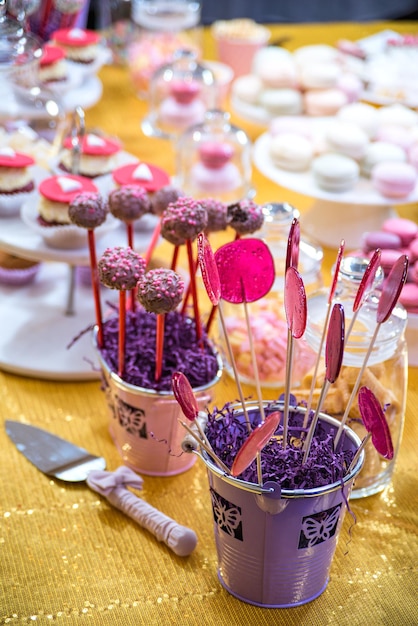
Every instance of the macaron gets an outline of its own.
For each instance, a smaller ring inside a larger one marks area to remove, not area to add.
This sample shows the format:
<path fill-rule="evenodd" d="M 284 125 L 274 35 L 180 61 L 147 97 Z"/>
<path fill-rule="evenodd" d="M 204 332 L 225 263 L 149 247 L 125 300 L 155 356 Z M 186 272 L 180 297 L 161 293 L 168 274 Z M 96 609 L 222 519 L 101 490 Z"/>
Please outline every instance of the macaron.
<path fill-rule="evenodd" d="M 394 232 L 379 230 L 366 232 L 363 237 L 363 248 L 366 253 L 376 250 L 377 248 L 382 249 L 400 250 L 402 247 L 402 241 L 399 235 Z"/>
<path fill-rule="evenodd" d="M 402 289 L 399 299 L 399 301 L 405 308 L 409 313 L 418 313 L 418 286 L 415 282 L 411 282 L 405 284 Z"/>
<path fill-rule="evenodd" d="M 336 88 L 327 89 L 309 90 L 304 93 L 303 98 L 305 114 L 313 116 L 334 116 L 348 101 L 347 96 L 340 90 Z"/>
<path fill-rule="evenodd" d="M 253 105 L 257 104 L 263 88 L 263 84 L 261 78 L 255 75 L 247 74 L 246 75 L 240 76 L 235 79 L 232 84 L 231 91 L 232 96 L 245 103 Z"/>
<path fill-rule="evenodd" d="M 382 107 L 377 110 L 380 126 L 390 125 L 401 126 L 405 128 L 410 128 L 418 123 L 418 113 L 405 105 L 396 102 L 395 104 Z"/>
<path fill-rule="evenodd" d="M 259 97 L 259 104 L 270 114 L 275 116 L 288 115 L 300 115 L 303 111 L 303 103 L 301 94 L 297 89 L 283 88 L 281 89 L 267 89 L 262 92 Z"/>
<path fill-rule="evenodd" d="M 303 171 L 308 169 L 311 163 L 314 154 L 312 142 L 307 138 L 295 133 L 283 133 L 271 138 L 269 151 L 271 159 L 276 166 L 282 169 L 292 171 Z"/>
<path fill-rule="evenodd" d="M 326 138 L 329 148 L 332 152 L 337 152 L 350 157 L 356 160 L 362 159 L 369 143 L 369 139 L 365 131 L 355 124 L 347 122 L 336 122 L 329 125 L 326 134 Z"/>
<path fill-rule="evenodd" d="M 373 187 L 381 194 L 388 198 L 406 198 L 414 191 L 418 178 L 418 174 L 414 167 L 410 164 L 397 162 L 387 161 L 376 165 L 371 172 L 371 179 Z"/>
<path fill-rule="evenodd" d="M 394 144 L 383 141 L 377 141 L 373 142 L 370 142 L 366 147 L 364 155 L 360 163 L 361 173 L 365 178 L 370 178 L 371 172 L 374 166 L 381 162 L 389 161 L 404 162 L 407 160 L 407 155 L 404 149 Z"/>
<path fill-rule="evenodd" d="M 313 159 L 312 164 L 312 173 L 317 185 L 322 189 L 326 191 L 340 193 L 351 189 L 355 186 L 359 179 L 359 164 L 353 159 L 344 155 L 332 153 L 326 153 Z"/>
<path fill-rule="evenodd" d="M 341 107 L 337 114 L 337 119 L 355 124 L 364 130 L 370 139 L 374 138 L 379 125 L 379 117 L 376 108 L 366 103 L 358 102 L 354 102 Z"/>
<path fill-rule="evenodd" d="M 394 144 L 400 147 L 406 151 L 413 145 L 415 140 L 409 130 L 403 126 L 391 124 L 392 125 L 383 125 L 378 128 L 376 134 L 376 140 Z"/>
<path fill-rule="evenodd" d="M 398 235 L 401 240 L 403 246 L 409 246 L 418 236 L 418 226 L 415 222 L 411 220 L 406 218 L 397 217 L 393 217 L 384 221 L 382 227 L 383 231 L 390 233 L 394 233 Z"/>
<path fill-rule="evenodd" d="M 300 84 L 303 89 L 327 89 L 335 87 L 337 84 L 338 78 L 341 72 L 339 65 L 333 62 L 313 62 L 305 65 L 301 68 L 299 76 Z"/>

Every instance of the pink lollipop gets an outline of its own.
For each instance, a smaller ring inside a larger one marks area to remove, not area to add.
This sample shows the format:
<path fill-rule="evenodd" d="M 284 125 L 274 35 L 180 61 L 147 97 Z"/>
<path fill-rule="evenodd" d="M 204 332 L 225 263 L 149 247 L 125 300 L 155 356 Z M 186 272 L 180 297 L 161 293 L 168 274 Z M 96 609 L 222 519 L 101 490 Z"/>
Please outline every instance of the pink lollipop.
<path fill-rule="evenodd" d="M 139 254 L 129 248 L 116 247 L 106 249 L 98 263 L 98 270 L 100 279 L 103 284 L 108 287 L 119 291 L 119 342 L 118 373 L 120 377 L 123 377 L 125 357 L 126 312 L 126 291 L 134 288 L 145 272 L 145 261 Z"/>
<path fill-rule="evenodd" d="M 98 329 L 98 344 L 99 348 L 103 347 L 103 328 L 99 284 L 99 279 L 97 269 L 96 251 L 94 229 L 102 224 L 106 219 L 108 212 L 108 205 L 104 201 L 99 193 L 85 192 L 76 196 L 69 205 L 68 211 L 69 217 L 71 222 L 80 227 L 87 229 L 91 273 L 93 293 L 95 305 L 96 322 Z"/>
<path fill-rule="evenodd" d="M 330 385 L 335 382 L 339 375 L 343 358 L 345 330 L 345 320 L 344 309 L 342 305 L 338 303 L 333 306 L 327 334 L 325 361 L 326 370 L 324 383 L 322 387 L 316 410 L 307 435 L 304 447 L 305 449 L 303 463 L 307 461 L 316 426 L 323 403 Z"/>
<path fill-rule="evenodd" d="M 383 285 L 382 292 L 378 303 L 376 319 L 377 323 L 366 354 L 354 385 L 338 430 L 335 439 L 335 446 L 337 445 L 342 434 L 344 426 L 360 385 L 361 378 L 367 365 L 368 360 L 372 352 L 376 338 L 382 324 L 389 319 L 398 300 L 403 287 L 406 281 L 409 263 L 407 255 L 401 255 L 397 260 L 393 266 Z"/>
<path fill-rule="evenodd" d="M 337 286 L 339 272 L 345 248 L 345 241 L 341 240 L 334 269 L 334 272 L 328 297 L 326 314 L 316 361 L 312 377 L 311 385 L 303 427 L 306 428 L 312 404 L 314 390 L 316 385 L 317 374 L 322 353 L 323 346 L 328 328 L 329 320 L 331 312 L 331 307 Z"/>
<path fill-rule="evenodd" d="M 266 445 L 276 430 L 280 422 L 280 412 L 277 411 L 267 416 L 263 422 L 258 427 L 253 430 L 238 452 L 234 460 L 231 470 L 231 475 L 235 477 L 240 475 L 251 464 Z"/>
<path fill-rule="evenodd" d="M 365 271 L 357 291 L 353 305 L 353 315 L 348 329 L 346 335 L 346 341 L 347 341 L 355 322 L 359 310 L 367 298 L 375 280 L 376 273 L 380 266 L 381 253 L 380 249 L 376 249 L 371 258 Z"/>
<path fill-rule="evenodd" d="M 287 251 L 286 258 L 286 263 L 285 267 L 286 271 L 290 267 L 298 268 L 299 255 L 300 233 L 300 224 L 298 219 L 294 218 L 291 225 L 288 237 Z"/>
<path fill-rule="evenodd" d="M 358 394 L 358 400 L 359 408 L 363 423 L 370 436 L 375 447 L 379 454 L 388 459 L 392 459 L 394 455 L 393 445 L 389 427 L 382 408 L 373 392 L 368 387 L 361 387 Z"/>
<path fill-rule="evenodd" d="M 245 238 L 221 246 L 215 253 L 215 259 L 219 271 L 221 287 L 221 298 L 231 303 L 253 302 L 265 296 L 270 290 L 273 284 L 275 276 L 274 260 L 268 247 L 261 239 Z"/>
<path fill-rule="evenodd" d="M 285 397 L 284 406 L 283 431 L 283 447 L 286 448 L 287 444 L 288 420 L 291 377 L 293 362 L 293 338 L 298 339 L 302 337 L 305 331 L 307 318 L 307 303 L 306 294 L 302 278 L 295 267 L 291 266 L 286 270 L 285 281 L 284 304 L 288 330 L 286 364 Z"/>
<path fill-rule="evenodd" d="M 163 361 L 164 334 L 165 314 L 176 309 L 182 298 L 184 289 L 184 283 L 180 276 L 175 272 L 169 269 L 158 268 L 147 272 L 143 276 L 137 285 L 137 297 L 139 301 L 148 312 L 155 313 L 157 317 L 156 350 L 156 365 L 155 378 L 157 381 L 161 378 Z"/>

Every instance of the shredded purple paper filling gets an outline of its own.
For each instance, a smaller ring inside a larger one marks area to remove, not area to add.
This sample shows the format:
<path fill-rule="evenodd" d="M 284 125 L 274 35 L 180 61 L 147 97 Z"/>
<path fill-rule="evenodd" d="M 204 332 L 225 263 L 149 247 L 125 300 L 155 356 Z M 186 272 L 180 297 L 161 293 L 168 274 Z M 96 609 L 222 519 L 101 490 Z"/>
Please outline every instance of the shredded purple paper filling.
<path fill-rule="evenodd" d="M 261 467 L 263 483 L 270 481 L 278 482 L 283 490 L 310 489 L 331 484 L 343 480 L 355 451 L 345 450 L 334 452 L 334 431 L 325 427 L 319 422 L 316 428 L 307 463 L 302 464 L 304 453 L 301 444 L 301 439 L 308 430 L 303 428 L 304 412 L 289 412 L 288 441 L 285 450 L 282 444 L 283 427 L 281 423 L 271 439 L 261 452 Z M 216 455 L 230 468 L 238 451 L 248 436 L 248 431 L 243 414 L 227 404 L 221 409 L 216 408 L 210 413 L 206 431 L 207 437 Z M 248 482 L 258 484 L 257 468 L 255 460 L 238 478 Z M 248 412 L 252 427 L 257 426 L 260 422 L 260 414 L 258 410 L 252 410 Z M 266 415 L 278 409 L 273 407 L 266 410 Z"/>
<path fill-rule="evenodd" d="M 156 315 L 140 308 L 136 311 L 126 311 L 126 340 L 124 381 L 136 386 L 159 391 L 172 391 L 172 374 L 176 371 L 181 371 L 185 374 L 193 388 L 203 386 L 215 379 L 218 371 L 218 361 L 213 349 L 206 336 L 202 338 L 203 350 L 197 339 L 195 323 L 193 319 L 176 311 L 169 312 L 165 316 L 164 346 L 162 375 L 157 384 L 155 380 L 156 320 Z M 103 326 L 104 346 L 101 350 L 102 357 L 112 371 L 118 371 L 119 318 L 117 314 L 104 322 Z"/>

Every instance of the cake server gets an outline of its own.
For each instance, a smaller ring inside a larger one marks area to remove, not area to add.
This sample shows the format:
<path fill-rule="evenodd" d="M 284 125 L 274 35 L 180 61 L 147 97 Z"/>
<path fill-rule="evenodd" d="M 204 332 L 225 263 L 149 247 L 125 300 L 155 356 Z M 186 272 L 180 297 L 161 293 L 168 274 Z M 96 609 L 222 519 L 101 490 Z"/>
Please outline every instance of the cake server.
<path fill-rule="evenodd" d="M 123 465 L 114 471 L 105 471 L 106 463 L 104 458 L 96 456 L 81 448 L 47 431 L 31 425 L 7 419 L 5 423 L 6 432 L 19 451 L 43 473 L 60 480 L 73 483 L 86 481 L 87 485 L 94 491 L 105 497 L 113 506 L 123 512 L 165 544 L 178 556 L 188 556 L 194 549 L 197 543 L 197 537 L 193 530 L 179 524 L 132 493 L 127 487 L 142 489 L 143 479 L 131 469 Z"/>

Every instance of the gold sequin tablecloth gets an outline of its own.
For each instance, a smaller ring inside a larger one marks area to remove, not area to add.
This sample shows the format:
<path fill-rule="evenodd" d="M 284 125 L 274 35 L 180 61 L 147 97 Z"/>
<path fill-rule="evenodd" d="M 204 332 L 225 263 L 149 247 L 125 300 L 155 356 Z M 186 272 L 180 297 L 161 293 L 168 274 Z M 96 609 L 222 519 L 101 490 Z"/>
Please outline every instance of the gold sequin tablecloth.
<path fill-rule="evenodd" d="M 126 626 L 179 624 L 224 626 L 253 625 L 383 625 L 410 626 L 418 623 L 417 594 L 417 513 L 418 369 L 410 367 L 404 437 L 392 486 L 381 494 L 350 503 L 358 522 L 350 530 L 351 518 L 347 515 L 332 567 L 330 583 L 324 593 L 312 603 L 293 609 L 261 609 L 233 598 L 221 586 L 217 578 L 211 511 L 205 468 L 199 462 L 185 474 L 171 478 L 144 477 L 144 488 L 138 495 L 180 523 L 196 530 L 199 545 L 189 558 L 178 557 L 84 485 L 68 485 L 45 477 L 23 458 L 0 427 L 0 624 L 85 624 Z M 106 458 L 108 469 L 117 468 L 121 462 L 109 435 L 106 403 L 99 382 L 52 382 L 0 372 L 0 420 L 13 419 L 41 426 Z M 138 125 L 146 107 L 133 94 L 126 69 L 119 67 L 104 67 L 100 74 L 104 85 L 102 101 L 86 113 L 86 124 L 119 136 L 128 151 L 173 172 L 173 154 L 165 142 L 143 138 Z M 387 27 L 416 33 L 416 23 L 379 24 L 293 25 L 272 28 L 275 36 L 289 36 L 289 50 L 306 43 L 334 43 L 340 36 L 355 39 Z M 303 213 L 310 200 L 278 187 L 254 171 L 258 201 L 291 201 Z M 217 404 L 236 396 L 235 386 L 226 376 L 216 389 Z M 329 272 L 336 250 L 325 250 L 324 274 Z M 405 215 L 417 220 L 417 206 L 407 208 Z M 207 59 L 213 54 L 211 39 L 206 32 Z M 254 138 L 258 129 L 247 124 L 247 132 Z"/>

